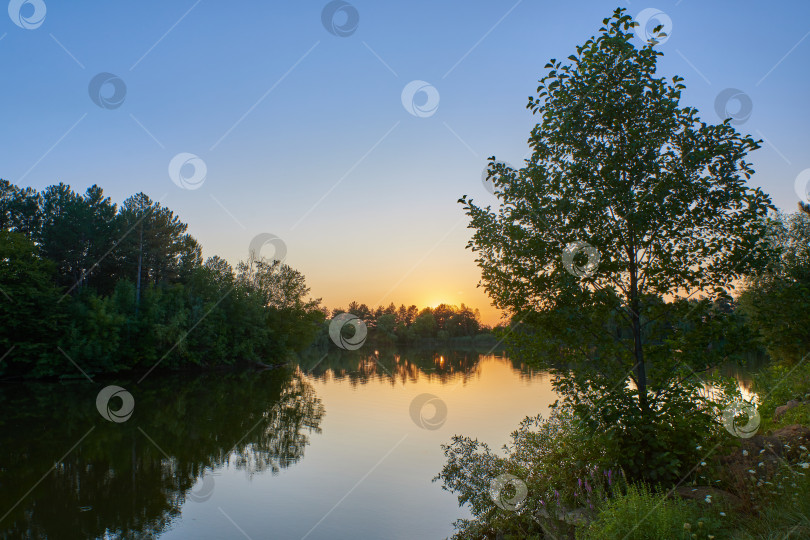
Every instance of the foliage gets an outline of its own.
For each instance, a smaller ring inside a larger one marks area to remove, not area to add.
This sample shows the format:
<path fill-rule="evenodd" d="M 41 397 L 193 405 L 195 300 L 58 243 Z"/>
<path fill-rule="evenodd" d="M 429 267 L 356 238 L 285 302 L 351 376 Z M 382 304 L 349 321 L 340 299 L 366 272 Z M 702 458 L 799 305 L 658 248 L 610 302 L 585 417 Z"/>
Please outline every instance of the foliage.
<path fill-rule="evenodd" d="M 0 286 L 6 295 L 1 314 L 0 344 L 10 356 L 0 364 L 0 375 L 33 377 L 82 376 L 76 366 L 89 375 L 129 370 L 259 363 L 305 348 L 315 338 L 324 318 L 318 301 L 310 298 L 304 275 L 279 261 L 251 260 L 234 268 L 216 255 L 203 262 L 199 243 L 186 233 L 187 226 L 170 210 L 141 193 L 126 199 L 119 209 L 98 186 L 92 186 L 81 196 L 64 183 L 48 187 L 41 193 L 0 180 L 0 220 L 5 228 L 0 233 Z"/>
<path fill-rule="evenodd" d="M 591 441 L 569 408 L 557 407 L 546 421 L 540 417 L 526 418 L 512 435 L 510 444 L 504 446 L 505 457 L 492 452 L 486 444 L 464 436 L 454 436 L 451 443 L 442 446 L 448 461 L 433 481 L 441 481 L 443 489 L 457 493 L 459 504 L 469 506 L 473 519 L 463 519 L 454 523 L 458 531 L 453 538 L 460 540 L 495 536 L 498 531 L 525 535 L 542 534 L 544 529 L 566 529 L 564 518 L 578 508 L 593 511 L 623 483 L 621 470 L 616 467 L 599 444 Z M 512 510 L 498 506 L 494 501 L 490 482 L 503 474 L 511 474 L 526 486 L 525 498 Z"/>
<path fill-rule="evenodd" d="M 593 432 L 613 428 L 618 455 L 633 456 L 634 466 L 625 471 L 633 478 L 656 482 L 672 480 L 682 473 L 689 457 L 671 444 L 684 435 L 684 448 L 692 448 L 697 428 L 707 426 L 713 413 L 698 404 L 697 412 L 688 414 L 700 382 L 696 374 L 731 357 L 735 338 L 744 334 L 728 305 L 734 280 L 763 265 L 773 253 L 765 237 L 764 217 L 772 206 L 768 195 L 745 185 L 753 171 L 745 159 L 760 144 L 751 137 L 740 135 L 728 121 L 715 126 L 700 120 L 696 108 L 680 105 L 683 78 L 666 79 L 655 76 L 659 56 L 655 39 L 638 50 L 632 43 L 634 20 L 619 8 L 595 37 L 579 46 L 566 64 L 552 60 L 527 108 L 542 117 L 529 138 L 533 156 L 518 170 L 493 160 L 489 173 L 501 205 L 497 210 L 477 205 L 465 196 L 461 199 L 474 233 L 468 246 L 476 253 L 484 286 L 497 307 L 509 311 L 523 329 L 510 338 L 521 351 L 540 360 L 567 364 L 558 373 L 558 388 L 583 419 L 591 419 Z"/>
<path fill-rule="evenodd" d="M 63 329 L 64 317 L 59 301 L 62 292 L 53 284 L 54 264 L 42 258 L 36 245 L 19 232 L 0 231 L 0 354 L 6 356 L 0 362 L 0 375 L 15 374 L 29 370 L 41 375 L 65 363 L 57 348 L 57 342 Z"/>
<path fill-rule="evenodd" d="M 788 365 L 784 363 L 773 363 L 764 368 L 754 379 L 754 388 L 760 399 L 758 409 L 764 420 L 772 418 L 777 407 L 784 405 L 789 401 L 794 400 L 803 401 L 810 404 L 810 355 L 804 361 L 794 365 Z"/>
<path fill-rule="evenodd" d="M 748 276 L 746 290 L 741 294 L 740 302 L 743 312 L 751 319 L 751 327 L 757 332 L 771 356 L 775 359 L 795 364 L 810 352 L 810 334 L 807 330 L 810 325 L 810 214 L 799 212 L 791 214 L 778 214 L 768 221 L 768 238 L 776 253 L 765 268 Z"/>
<path fill-rule="evenodd" d="M 383 345 L 398 344 L 409 345 L 421 342 L 438 340 L 442 342 L 464 338 L 472 339 L 482 334 L 492 338 L 489 328 L 481 323 L 478 309 L 474 310 L 462 303 L 460 306 L 441 304 L 433 308 L 427 307 L 419 310 L 416 305 L 396 307 L 393 303 L 386 307 L 380 306 L 373 310 L 365 304 L 351 302 L 346 310 L 339 308 L 332 310 L 332 318 L 343 312 L 348 312 L 364 321 L 369 331 L 368 340 Z M 323 333 L 328 332 L 325 327 Z"/>
<path fill-rule="evenodd" d="M 629 485 L 625 494 L 619 494 L 605 503 L 598 516 L 587 529 L 578 531 L 577 538 L 584 540 L 621 539 L 634 540 L 685 539 L 697 538 L 701 539 L 720 538 L 728 520 L 705 504 L 701 509 L 699 502 L 687 501 L 676 498 L 668 498 L 665 493 L 655 493 L 646 484 Z"/>

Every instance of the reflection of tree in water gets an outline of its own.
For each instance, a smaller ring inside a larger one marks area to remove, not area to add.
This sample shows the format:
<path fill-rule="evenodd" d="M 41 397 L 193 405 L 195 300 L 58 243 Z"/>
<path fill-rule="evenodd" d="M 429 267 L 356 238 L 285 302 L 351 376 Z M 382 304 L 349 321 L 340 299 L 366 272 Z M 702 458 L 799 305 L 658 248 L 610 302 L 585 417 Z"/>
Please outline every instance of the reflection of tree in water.
<path fill-rule="evenodd" d="M 243 469 L 252 474 L 269 470 L 275 475 L 282 469 L 295 463 L 302 458 L 304 449 L 309 443 L 308 432 L 320 433 L 320 423 L 324 413 L 324 408 L 311 385 L 298 375 L 294 375 L 288 385 L 283 388 L 277 404 L 263 415 L 263 420 L 257 428 L 257 437 L 251 443 L 238 446 L 232 455 L 234 465 L 239 469 Z"/>
<path fill-rule="evenodd" d="M 324 409 L 312 386 L 299 376 L 285 372 L 265 372 L 186 378 L 174 376 L 127 387 L 136 399 L 135 413 L 125 424 L 105 422 L 95 409 L 95 397 L 103 384 L 77 383 L 66 385 L 31 384 L 0 389 L 4 413 L 0 423 L 0 517 L 22 500 L 0 523 L 0 538 L 122 538 L 148 538 L 157 536 L 179 513 L 197 479 L 228 463 L 251 474 L 269 470 L 274 474 L 301 459 L 311 431 L 318 432 Z M 46 476 L 46 471 L 94 425 L 91 433 Z M 42 481 L 28 496 L 23 495 L 43 477 Z"/>
<path fill-rule="evenodd" d="M 753 384 L 754 380 L 753 375 L 768 365 L 768 358 L 763 354 L 756 352 L 750 352 L 741 363 L 732 362 L 722 365 L 717 369 L 722 376 L 736 378 L 741 388 L 748 392 L 753 392 L 754 388 Z"/>
<path fill-rule="evenodd" d="M 300 371 L 319 380 L 347 380 L 353 385 L 364 384 L 371 380 L 385 380 L 393 385 L 397 383 L 415 382 L 422 379 L 444 383 L 461 379 L 462 384 L 481 376 L 481 360 L 492 358 L 508 363 L 521 379 L 530 379 L 540 373 L 529 368 L 521 362 L 498 353 L 494 354 L 485 354 L 474 350 L 376 349 L 365 348 L 355 351 L 346 351 L 332 348 L 328 351 L 310 350 L 300 356 L 298 364 Z"/>

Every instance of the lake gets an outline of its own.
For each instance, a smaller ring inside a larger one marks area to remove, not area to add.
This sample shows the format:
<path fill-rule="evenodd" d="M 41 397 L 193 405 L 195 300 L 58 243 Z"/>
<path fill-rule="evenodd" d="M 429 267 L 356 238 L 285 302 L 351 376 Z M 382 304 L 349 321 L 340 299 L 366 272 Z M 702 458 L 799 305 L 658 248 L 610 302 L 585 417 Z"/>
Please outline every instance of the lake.
<path fill-rule="evenodd" d="M 454 351 L 364 351 L 305 356 L 289 369 L 240 372 L 224 371 L 193 375 L 153 373 L 144 380 L 80 380 L 62 383 L 0 384 L 0 517 L 0 537 L 67 539 L 105 538 L 218 539 L 226 538 L 275 539 L 444 538 L 452 534 L 452 521 L 470 515 L 457 505 L 456 497 L 431 481 L 445 462 L 440 445 L 457 433 L 475 437 L 498 450 L 525 416 L 546 413 L 556 397 L 549 377 L 503 355 Z M 118 396 L 97 404 L 101 389 L 119 385 Z M 726 374 L 737 376 L 746 387 L 747 370 L 729 368 Z M 122 391 L 131 395 L 131 417 L 125 414 Z"/>
<path fill-rule="evenodd" d="M 444 538 L 452 533 L 452 522 L 469 514 L 458 506 L 456 497 L 431 481 L 445 462 L 440 445 L 456 434 L 472 435 L 498 449 L 525 416 L 544 413 L 555 399 L 549 376 L 500 355 L 459 352 L 412 351 L 399 353 L 367 350 L 307 356 L 291 369 L 185 375 L 154 373 L 144 380 L 80 380 L 63 383 L 3 384 L 0 389 L 3 412 L 0 438 L 0 538 L 110 538 L 213 539 L 232 538 L 267 539 Z M 134 408 L 127 419 L 110 413 L 121 409 L 123 393 L 96 407 L 100 390 L 115 384 L 131 395 Z"/>

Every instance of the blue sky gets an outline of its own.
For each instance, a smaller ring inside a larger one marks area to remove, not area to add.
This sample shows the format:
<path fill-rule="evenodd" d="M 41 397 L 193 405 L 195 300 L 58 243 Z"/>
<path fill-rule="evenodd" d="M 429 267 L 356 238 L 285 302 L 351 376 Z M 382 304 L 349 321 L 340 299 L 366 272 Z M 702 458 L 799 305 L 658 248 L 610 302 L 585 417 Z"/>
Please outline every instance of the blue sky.
<path fill-rule="evenodd" d="M 305 273 L 313 290 L 330 307 L 345 306 L 352 299 L 368 303 L 466 303 L 481 308 L 490 323 L 495 319 L 483 291 L 475 288 L 479 274 L 472 254 L 463 248 L 469 236 L 458 199 L 462 194 L 494 202 L 479 180 L 488 155 L 519 165 L 526 154 L 528 133 L 536 120 L 524 107 L 550 57 L 564 59 L 595 32 L 616 6 L 626 7 L 632 16 L 654 7 L 672 20 L 671 36 L 661 46 L 660 74 L 685 76 L 687 88 L 681 103 L 697 107 L 706 121 L 719 122 L 714 100 L 727 87 L 741 90 L 752 104 L 751 116 L 736 128 L 766 141 L 750 158 L 757 172 L 751 183 L 764 188 L 782 210 L 796 210 L 796 175 L 810 167 L 810 3 L 784 2 L 665 0 L 654 3 L 586 1 L 350 2 L 360 21 L 346 37 L 331 34 L 321 21 L 326 1 L 224 3 L 212 0 L 159 2 L 12 0 L 11 7 L 22 4 L 22 27 L 0 12 L 0 59 L 5 79 L 0 91 L 3 129 L 0 133 L 0 178 L 39 189 L 62 180 L 81 191 L 97 183 L 117 202 L 140 190 L 178 212 L 204 247 L 205 256 L 218 254 L 233 262 L 246 257 L 251 238 L 266 232 L 279 236 L 287 244 L 287 262 Z M 193 153 L 204 162 L 208 173 L 198 189 L 181 189 L 168 176 L 169 161 L 179 153 Z M 98 73 L 114 73 L 127 88 L 117 108 L 101 108 L 89 97 L 88 84 Z M 439 106 L 422 117 L 411 115 L 402 104 L 402 90 L 415 79 L 435 87 Z M 346 23 L 340 11 L 333 20 L 338 27 Z"/>

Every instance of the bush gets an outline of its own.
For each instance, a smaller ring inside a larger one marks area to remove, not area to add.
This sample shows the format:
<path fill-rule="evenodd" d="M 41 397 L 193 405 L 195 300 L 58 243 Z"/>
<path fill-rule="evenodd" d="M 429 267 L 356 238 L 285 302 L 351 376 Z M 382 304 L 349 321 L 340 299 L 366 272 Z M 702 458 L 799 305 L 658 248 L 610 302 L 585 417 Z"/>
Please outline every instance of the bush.
<path fill-rule="evenodd" d="M 754 382 L 754 390 L 760 397 L 759 412 L 764 421 L 768 421 L 772 418 L 776 408 L 792 400 L 806 401 L 810 402 L 810 355 L 800 363 L 792 366 L 781 363 L 771 364 L 756 375 Z"/>
<path fill-rule="evenodd" d="M 604 504 L 597 517 L 587 528 L 577 531 L 577 539 L 588 540 L 616 539 L 637 540 L 686 539 L 697 538 L 701 539 L 720 538 L 723 528 L 723 516 L 716 514 L 709 508 L 701 508 L 699 503 L 673 498 L 667 498 L 664 493 L 656 493 L 644 484 L 629 485 L 626 493 L 612 498 Z"/>
<path fill-rule="evenodd" d="M 533 534 L 542 537 L 544 532 L 565 537 L 573 528 L 574 516 L 593 515 L 606 498 L 622 485 L 622 472 L 610 463 L 602 446 L 587 437 L 570 408 L 558 405 L 547 420 L 537 417 L 526 418 L 512 435 L 511 443 L 504 446 L 505 456 L 494 454 L 486 444 L 463 436 L 454 436 L 451 443 L 442 446 L 448 461 L 433 481 L 441 480 L 443 489 L 457 493 L 460 505 L 468 505 L 474 518 L 459 520 L 454 524 L 458 531 L 452 538 L 459 540 L 502 537 L 531 538 Z M 493 489 L 499 478 L 512 480 L 500 493 Z"/>
<path fill-rule="evenodd" d="M 791 214 L 778 214 L 768 222 L 769 238 L 776 250 L 775 255 L 765 270 L 748 277 L 746 289 L 739 298 L 744 313 L 749 317 L 751 327 L 771 356 L 780 361 L 795 365 L 810 352 L 810 334 L 807 330 L 810 319 L 810 215 L 800 212 Z"/>

